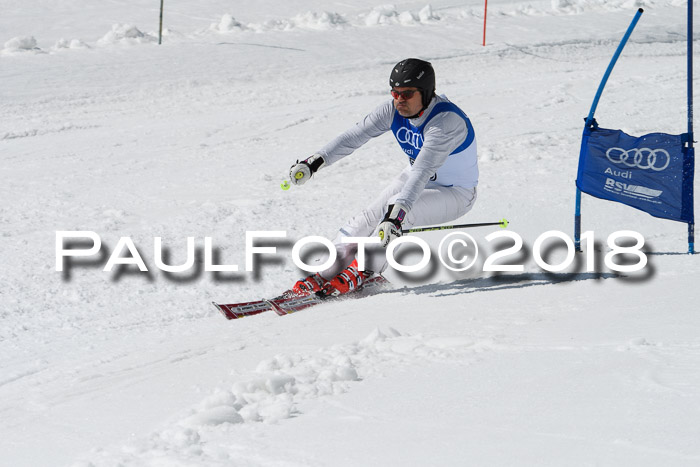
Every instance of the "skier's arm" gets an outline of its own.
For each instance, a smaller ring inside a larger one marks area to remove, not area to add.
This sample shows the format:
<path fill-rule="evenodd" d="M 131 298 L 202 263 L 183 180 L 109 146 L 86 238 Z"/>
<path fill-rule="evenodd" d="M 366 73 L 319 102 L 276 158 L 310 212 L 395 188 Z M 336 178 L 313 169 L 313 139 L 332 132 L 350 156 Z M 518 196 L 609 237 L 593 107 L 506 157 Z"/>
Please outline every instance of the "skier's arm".
<path fill-rule="evenodd" d="M 372 138 L 382 134 L 390 129 L 393 116 L 393 105 L 391 100 L 375 109 L 354 126 L 340 135 L 307 159 L 294 163 L 290 169 L 290 183 L 297 185 L 302 185 L 311 178 L 316 171 L 323 167 L 330 165 L 348 155 Z"/>
<path fill-rule="evenodd" d="M 325 166 L 330 165 L 350 154 L 363 145 L 370 139 L 378 136 L 390 130 L 394 110 L 392 101 L 388 101 L 375 109 L 362 120 L 327 144 L 317 152 L 325 161 Z"/>
<path fill-rule="evenodd" d="M 424 130 L 424 143 L 410 171 L 408 180 L 401 191 L 396 202 L 404 206 L 409 210 L 425 187 L 429 180 L 444 163 L 452 152 L 464 142 L 468 134 L 468 130 L 464 120 L 452 112 L 444 112 L 431 120 Z"/>

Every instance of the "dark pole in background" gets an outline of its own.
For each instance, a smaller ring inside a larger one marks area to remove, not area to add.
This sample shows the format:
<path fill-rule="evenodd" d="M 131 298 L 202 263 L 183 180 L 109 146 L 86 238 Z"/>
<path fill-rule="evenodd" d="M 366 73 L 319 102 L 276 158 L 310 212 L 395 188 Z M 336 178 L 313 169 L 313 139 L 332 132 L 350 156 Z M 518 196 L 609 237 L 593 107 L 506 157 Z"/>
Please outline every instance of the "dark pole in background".
<path fill-rule="evenodd" d="M 160 12 L 159 31 L 159 35 L 158 44 L 160 45 L 162 41 L 162 34 L 163 14 L 163 6 L 164 0 L 160 0 Z"/>
<path fill-rule="evenodd" d="M 487 1 L 489 0 L 485 0 L 484 17 L 483 33 L 483 37 L 482 46 L 485 46 L 486 44 L 486 30 L 487 10 Z"/>

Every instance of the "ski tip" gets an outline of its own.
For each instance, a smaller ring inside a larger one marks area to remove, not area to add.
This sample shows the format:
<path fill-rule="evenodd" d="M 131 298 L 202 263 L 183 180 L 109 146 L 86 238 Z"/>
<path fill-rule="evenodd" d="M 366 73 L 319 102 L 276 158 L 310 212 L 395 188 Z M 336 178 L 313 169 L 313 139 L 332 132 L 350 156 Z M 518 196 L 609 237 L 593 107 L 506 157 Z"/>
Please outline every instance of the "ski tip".
<path fill-rule="evenodd" d="M 227 310 L 219 304 L 215 302 L 211 301 L 212 305 L 214 305 L 219 312 L 228 320 L 235 319 L 236 317 L 234 314 L 227 312 Z"/>

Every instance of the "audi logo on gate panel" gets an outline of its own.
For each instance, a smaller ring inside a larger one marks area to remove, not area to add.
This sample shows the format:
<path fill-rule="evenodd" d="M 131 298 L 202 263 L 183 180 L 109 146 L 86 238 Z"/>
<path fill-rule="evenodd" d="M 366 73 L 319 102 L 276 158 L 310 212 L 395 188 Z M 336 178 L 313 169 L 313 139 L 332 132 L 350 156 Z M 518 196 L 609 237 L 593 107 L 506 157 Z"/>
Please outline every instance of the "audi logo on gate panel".
<path fill-rule="evenodd" d="M 634 148 L 627 150 L 615 147 L 607 150 L 606 155 L 609 161 L 615 164 L 622 164 L 631 168 L 650 169 L 654 171 L 662 171 L 666 169 L 670 163 L 670 155 L 665 149 Z"/>

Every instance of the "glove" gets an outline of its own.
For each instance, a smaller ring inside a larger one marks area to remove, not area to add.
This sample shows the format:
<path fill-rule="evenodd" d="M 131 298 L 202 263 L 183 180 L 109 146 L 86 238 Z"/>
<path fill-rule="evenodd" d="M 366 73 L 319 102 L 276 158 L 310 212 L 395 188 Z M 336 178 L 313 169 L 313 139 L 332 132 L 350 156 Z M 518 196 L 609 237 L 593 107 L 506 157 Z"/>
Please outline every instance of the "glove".
<path fill-rule="evenodd" d="M 305 160 L 296 162 L 290 169 L 290 182 L 295 185 L 302 185 L 311 178 L 313 174 L 325 164 L 325 161 L 322 156 L 318 154 L 314 154 Z"/>
<path fill-rule="evenodd" d="M 378 234 L 381 241 L 381 245 L 386 248 L 390 242 L 402 235 L 401 229 L 401 225 L 408 211 L 403 205 L 397 203 L 388 206 L 387 212 L 384 218 L 378 227 Z"/>

